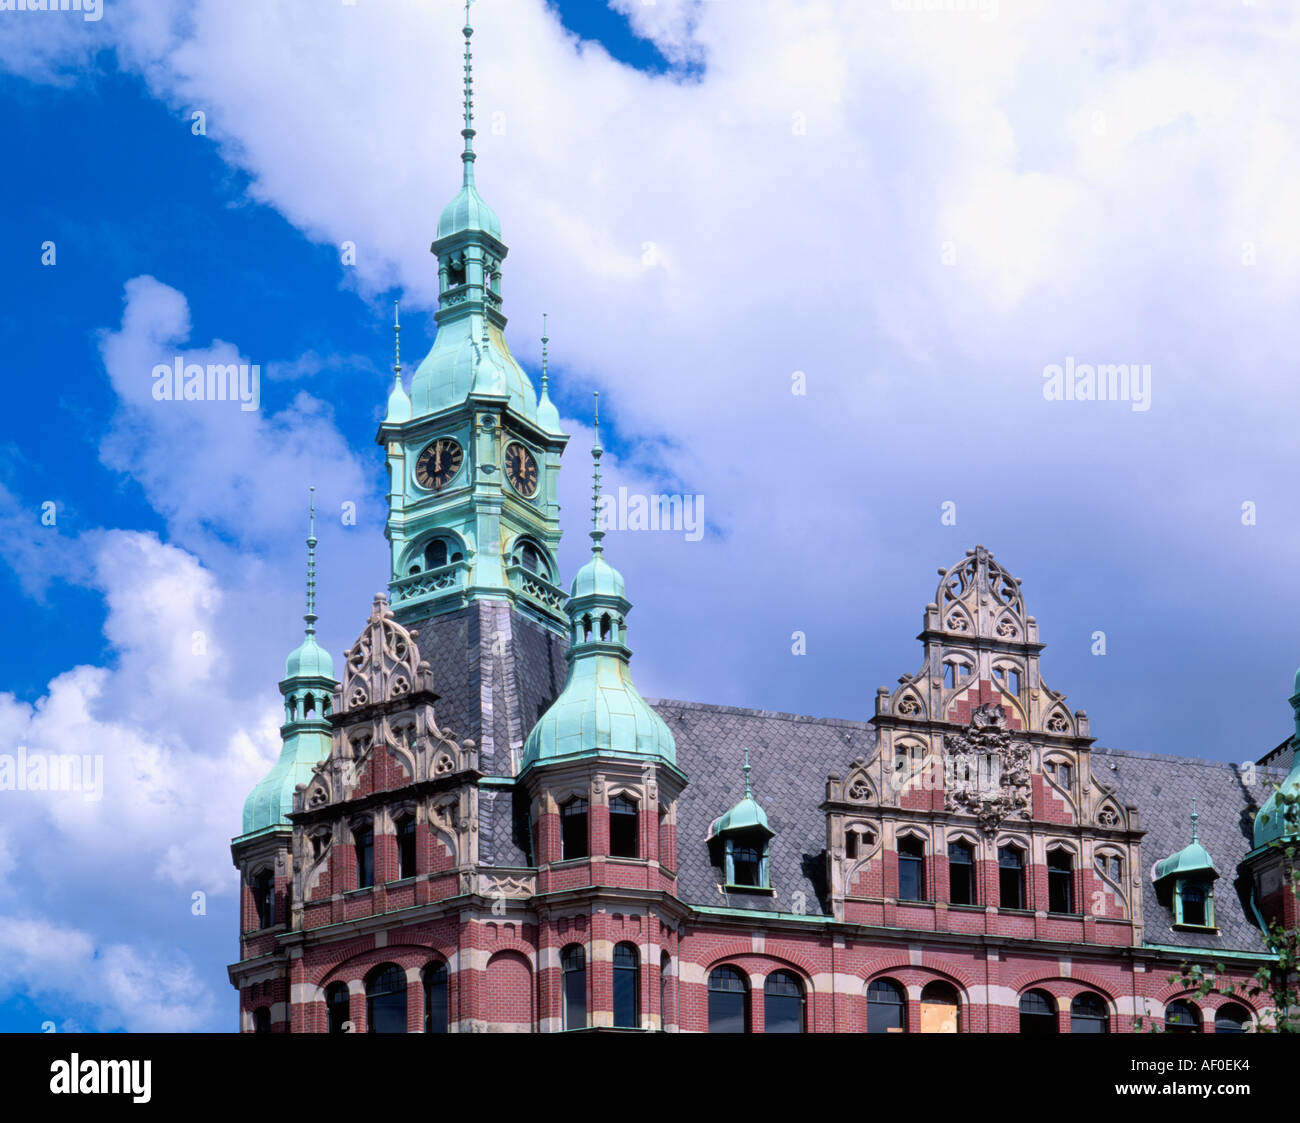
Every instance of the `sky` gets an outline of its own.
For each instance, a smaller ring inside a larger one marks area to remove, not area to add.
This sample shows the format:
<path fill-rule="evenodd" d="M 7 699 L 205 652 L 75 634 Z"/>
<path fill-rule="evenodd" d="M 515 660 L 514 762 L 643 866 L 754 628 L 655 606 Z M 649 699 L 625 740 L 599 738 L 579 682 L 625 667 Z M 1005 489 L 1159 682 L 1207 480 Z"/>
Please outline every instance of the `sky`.
<path fill-rule="evenodd" d="M 565 579 L 584 560 L 592 390 L 600 390 L 605 490 L 702 496 L 705 532 L 612 530 L 605 549 L 627 578 L 634 677 L 644 695 L 867 720 L 877 687 L 918 669 L 922 615 L 944 569 L 981 542 L 1020 580 L 1044 642 L 1043 678 L 1089 714 L 1099 745 L 1136 751 L 1252 761 L 1290 735 L 1298 603 L 1295 396 L 1300 258 L 1299 8 L 1285 2 L 1064 5 L 1030 0 L 571 0 L 480 0 L 473 5 L 479 189 L 500 215 L 508 246 L 502 281 L 513 351 L 536 377 L 546 312 L 552 391 L 571 437 L 562 486 Z M 0 792 L 0 1029 L 233 1030 L 238 1006 L 224 967 L 237 954 L 236 877 L 229 851 L 244 797 L 277 756 L 282 661 L 302 632 L 306 489 L 317 488 L 320 637 L 340 657 L 387 580 L 383 461 L 374 440 L 392 375 L 392 302 L 400 298 L 407 369 L 431 346 L 436 273 L 428 248 L 439 211 L 459 186 L 461 6 L 449 0 L 106 0 L 99 20 L 73 12 L 0 12 L 0 147 L 8 156 L 0 218 L 0 328 L 6 396 L 0 415 L 0 599 L 10 640 L 0 651 L 0 755 L 74 753 L 103 758 L 102 793 Z M 173 358 L 259 364 L 259 406 L 155 401 L 151 371 Z M 1133 369 L 1127 400 L 1078 400 L 1053 384 L 1102 363 Z"/>

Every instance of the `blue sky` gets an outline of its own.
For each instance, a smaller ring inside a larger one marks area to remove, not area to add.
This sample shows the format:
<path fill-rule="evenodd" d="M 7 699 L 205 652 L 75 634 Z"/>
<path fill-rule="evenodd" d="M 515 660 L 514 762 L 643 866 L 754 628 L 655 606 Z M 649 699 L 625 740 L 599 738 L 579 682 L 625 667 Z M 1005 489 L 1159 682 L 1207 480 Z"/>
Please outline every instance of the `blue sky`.
<path fill-rule="evenodd" d="M 917 668 L 919 622 L 943 567 L 981 541 L 1020 579 L 1045 642 L 1044 677 L 1088 712 L 1101 745 L 1243 761 L 1285 738 L 1296 642 L 1294 415 L 1300 166 L 1294 87 L 1295 13 L 1266 3 L 1226 14 L 1212 2 L 1110 15 L 1003 1 L 993 16 L 883 4 L 482 1 L 475 7 L 481 189 L 503 218 L 508 332 L 520 361 L 537 371 L 541 312 L 550 313 L 552 388 L 568 425 L 566 575 L 582 557 L 590 391 L 600 389 L 610 487 L 704 495 L 708 534 L 612 532 L 606 546 L 628 579 L 635 674 L 644 694 L 866 719 L 877 687 Z M 10 395 L 0 447 L 0 593 L 14 641 L 0 655 L 0 751 L 103 752 L 107 771 L 102 802 L 0 792 L 1 1028 L 230 1028 L 236 1001 L 223 972 L 236 947 L 230 839 L 243 797 L 276 753 L 277 678 L 301 627 L 304 492 L 314 482 L 326 512 L 356 503 L 358 525 L 321 519 L 321 636 L 337 654 L 351 642 L 387 573 L 376 427 L 390 380 L 392 299 L 403 300 L 403 357 L 413 366 L 431 342 L 432 223 L 457 181 L 459 24 L 454 4 L 110 3 L 102 21 L 9 12 L 0 24 L 1 137 L 14 158 L 4 186 L 0 320 Z M 263 368 L 261 410 L 192 412 L 149 398 L 151 364 L 175 353 L 237 355 Z M 1043 370 L 1068 361 L 1151 366 L 1151 404 L 1046 400 Z M 340 263 L 342 241 L 358 243 L 357 265 Z"/>

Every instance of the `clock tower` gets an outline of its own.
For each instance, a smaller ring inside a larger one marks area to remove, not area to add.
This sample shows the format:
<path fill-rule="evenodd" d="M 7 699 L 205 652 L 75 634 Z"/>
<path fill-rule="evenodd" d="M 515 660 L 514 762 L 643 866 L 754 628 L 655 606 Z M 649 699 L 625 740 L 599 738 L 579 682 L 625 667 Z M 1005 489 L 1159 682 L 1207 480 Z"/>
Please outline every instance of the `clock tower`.
<path fill-rule="evenodd" d="M 422 654 L 435 666 L 435 680 L 451 688 L 439 711 L 459 734 L 480 741 L 488 772 L 513 775 L 515 749 L 563 684 L 567 625 L 556 557 L 560 536 L 557 478 L 566 437 L 547 391 L 545 344 L 540 398 L 505 341 L 501 267 L 507 253 L 498 217 L 476 189 L 472 89 L 471 26 L 465 26 L 462 180 L 459 192 L 442 211 L 431 250 L 438 262 L 439 296 L 434 344 L 405 388 L 398 345 L 394 382 L 377 441 L 385 449 L 389 476 L 387 533 L 391 554 L 389 602 L 398 622 L 417 633 Z M 464 673 L 468 646 L 471 673 Z"/>

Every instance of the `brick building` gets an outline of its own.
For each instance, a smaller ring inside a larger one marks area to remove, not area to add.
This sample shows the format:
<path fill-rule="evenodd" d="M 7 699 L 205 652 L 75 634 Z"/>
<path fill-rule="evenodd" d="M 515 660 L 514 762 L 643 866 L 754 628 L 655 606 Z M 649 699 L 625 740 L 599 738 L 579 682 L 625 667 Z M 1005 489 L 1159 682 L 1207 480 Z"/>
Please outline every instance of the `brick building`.
<path fill-rule="evenodd" d="M 687 702 L 643 700 L 631 680 L 627 594 L 594 526 L 591 559 L 564 589 L 555 559 L 560 533 L 556 483 L 566 439 L 548 394 L 545 358 L 539 394 L 508 348 L 502 311 L 500 221 L 476 190 L 467 26 L 463 184 L 440 218 L 435 242 L 440 292 L 435 343 L 406 385 L 399 360 L 379 438 L 389 470 L 391 578 L 340 670 L 314 637 L 315 535 L 309 535 L 307 635 L 286 661 L 282 757 L 249 796 L 232 853 L 241 878 L 240 960 L 230 967 L 245 1032 L 540 1032 L 566 1030 L 812 1032 L 1125 1032 L 1154 1023 L 1173 1031 L 1232 1032 L 1267 1024 L 1269 1012 L 1247 997 L 1197 999 L 1167 979 L 1184 962 L 1223 963 L 1239 982 L 1268 960 L 1266 919 L 1297 920 L 1280 840 L 1299 834 L 1269 793 L 1300 788 L 1300 676 L 1291 700 L 1298 733 L 1251 768 L 1094 748 L 1087 715 L 1043 682 L 1039 633 L 1016 579 L 980 545 L 946 568 L 923 614 L 920 669 L 878 692 L 870 721 L 832 720 Z"/>

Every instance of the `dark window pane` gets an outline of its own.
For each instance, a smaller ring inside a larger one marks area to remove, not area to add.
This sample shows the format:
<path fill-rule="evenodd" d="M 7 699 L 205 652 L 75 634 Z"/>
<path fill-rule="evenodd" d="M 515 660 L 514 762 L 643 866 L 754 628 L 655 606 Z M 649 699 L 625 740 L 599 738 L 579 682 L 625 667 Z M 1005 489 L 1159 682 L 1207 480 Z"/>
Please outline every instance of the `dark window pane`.
<path fill-rule="evenodd" d="M 1186 925 L 1202 926 L 1206 924 L 1205 894 L 1204 887 L 1199 883 L 1190 883 L 1184 882 L 1181 888 L 1182 916 L 1182 923 Z"/>
<path fill-rule="evenodd" d="M 1165 1018 L 1165 1032 L 1186 1033 L 1199 1033 L 1201 1029 L 1201 1021 L 1199 1011 L 1195 1006 L 1188 1002 L 1180 1000 L 1170 1004 L 1167 1008 Z"/>
<path fill-rule="evenodd" d="M 328 1033 L 343 1033 L 350 1018 L 349 1005 L 349 994 L 347 985 L 340 982 L 329 985 L 326 992 L 326 1001 L 328 1020 Z"/>
<path fill-rule="evenodd" d="M 949 844 L 949 874 L 950 886 L 949 899 L 951 903 L 967 905 L 975 903 L 975 872 L 973 848 L 968 844 L 959 842 Z"/>
<path fill-rule="evenodd" d="M 1047 858 L 1049 902 L 1048 906 L 1049 912 L 1062 913 L 1074 913 L 1072 857 L 1068 852 L 1057 850 L 1048 852 Z"/>
<path fill-rule="evenodd" d="M 787 972 L 776 972 L 766 978 L 764 990 L 764 1033 L 804 1033 L 804 993 L 802 985 L 797 977 Z"/>
<path fill-rule="evenodd" d="M 633 945 L 622 943 L 615 946 L 614 954 L 614 995 L 614 1026 L 619 1027 L 638 1027 L 639 1019 L 638 955 Z"/>
<path fill-rule="evenodd" d="M 263 870 L 255 876 L 252 887 L 258 927 L 263 928 L 271 926 L 275 923 L 274 877 L 270 870 Z"/>
<path fill-rule="evenodd" d="M 447 564 L 448 558 L 448 552 L 445 540 L 436 539 L 427 546 L 425 554 L 426 567 L 430 569 L 438 568 Z"/>
<path fill-rule="evenodd" d="M 923 844 L 918 838 L 908 837 L 898 841 L 899 883 L 899 900 L 921 900 L 925 898 Z"/>
<path fill-rule="evenodd" d="M 373 831 L 368 825 L 356 829 L 354 833 L 356 852 L 358 888 L 365 888 L 373 885 L 374 874 L 373 853 Z"/>
<path fill-rule="evenodd" d="M 760 887 L 760 854 L 757 849 L 750 847 L 734 846 L 733 851 L 733 885 Z"/>
<path fill-rule="evenodd" d="M 566 1030 L 586 1028 L 587 1022 L 587 999 L 585 951 L 578 945 L 569 945 L 562 954 L 563 989 L 564 997 L 563 1024 Z"/>
<path fill-rule="evenodd" d="M 579 858 L 588 856 L 588 808 L 587 801 L 583 799 L 574 799 L 564 805 L 561 810 L 562 848 L 562 858 L 566 859 Z"/>
<path fill-rule="evenodd" d="M 1055 1003 L 1051 996 L 1044 992 L 1035 990 L 1022 995 L 1019 1005 L 1019 1026 L 1021 1034 L 1053 1034 L 1058 1032 L 1058 1027 Z"/>
<path fill-rule="evenodd" d="M 403 879 L 415 876 L 416 870 L 416 830 L 414 817 L 404 816 L 396 820 L 396 833 L 398 853 L 398 878 Z"/>
<path fill-rule="evenodd" d="M 254 1011 L 253 1022 L 255 1033 L 265 1033 L 269 1034 L 271 1031 L 271 1013 L 269 1007 L 260 1007 Z"/>
<path fill-rule="evenodd" d="M 1226 1003 L 1217 1010 L 1215 1016 L 1215 1033 L 1246 1033 L 1250 1020 L 1249 1012 L 1237 1003 Z"/>
<path fill-rule="evenodd" d="M 736 968 L 722 967 L 712 972 L 709 979 L 708 1016 L 708 1031 L 712 1033 L 743 1033 L 749 1030 L 747 1014 L 748 992 L 743 978 Z"/>
<path fill-rule="evenodd" d="M 868 1033 L 903 1032 L 906 1027 L 906 1007 L 904 995 L 900 987 L 889 980 L 876 980 L 869 985 L 867 994 L 868 1010 Z"/>
<path fill-rule="evenodd" d="M 448 1033 L 448 977 L 446 964 L 438 963 L 426 967 L 424 975 L 426 1015 L 425 1019 L 426 1033 Z"/>
<path fill-rule="evenodd" d="M 1076 996 L 1071 1003 L 1071 1033 L 1109 1033 L 1109 1017 L 1105 1001 L 1097 995 L 1087 991 Z"/>
<path fill-rule="evenodd" d="M 1023 852 L 1017 848 L 1008 846 L 998 848 L 999 882 L 999 903 L 1002 908 L 1021 909 L 1025 907 L 1024 879 L 1024 863 Z"/>
<path fill-rule="evenodd" d="M 610 802 L 610 855 L 617 857 L 634 858 L 638 856 L 637 838 L 638 832 L 638 804 L 622 796 L 616 796 Z"/>
<path fill-rule="evenodd" d="M 405 1033 L 407 1029 L 406 1015 L 407 1011 L 406 979 L 404 971 L 395 965 L 388 964 L 375 969 L 368 978 L 366 983 L 367 1005 L 367 1031 L 373 1033 Z"/>

